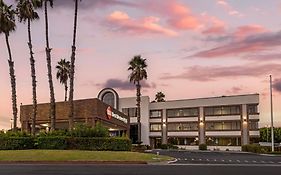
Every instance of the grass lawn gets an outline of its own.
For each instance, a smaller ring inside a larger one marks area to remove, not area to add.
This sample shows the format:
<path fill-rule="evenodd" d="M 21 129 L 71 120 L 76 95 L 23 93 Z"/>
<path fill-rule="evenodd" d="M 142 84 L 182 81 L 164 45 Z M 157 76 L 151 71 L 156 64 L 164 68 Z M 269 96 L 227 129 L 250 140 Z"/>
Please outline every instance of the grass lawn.
<path fill-rule="evenodd" d="M 165 161 L 173 159 L 170 157 L 145 153 L 129 152 L 124 152 L 102 151 L 91 151 L 69 150 L 0 150 L 0 164 L 2 160 L 3 161 L 143 161 L 150 162 Z"/>

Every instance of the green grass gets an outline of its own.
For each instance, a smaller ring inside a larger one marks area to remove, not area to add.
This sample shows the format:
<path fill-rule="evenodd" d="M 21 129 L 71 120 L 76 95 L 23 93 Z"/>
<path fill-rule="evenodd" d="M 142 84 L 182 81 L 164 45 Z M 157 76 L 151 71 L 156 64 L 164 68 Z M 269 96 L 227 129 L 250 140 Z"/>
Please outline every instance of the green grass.
<path fill-rule="evenodd" d="M 164 161 L 171 160 L 171 157 L 151 154 L 146 153 L 128 152 L 124 152 L 102 151 L 91 151 L 69 150 L 2 150 L 0 153 L 0 162 L 3 161 L 142 161 L 151 162 Z"/>

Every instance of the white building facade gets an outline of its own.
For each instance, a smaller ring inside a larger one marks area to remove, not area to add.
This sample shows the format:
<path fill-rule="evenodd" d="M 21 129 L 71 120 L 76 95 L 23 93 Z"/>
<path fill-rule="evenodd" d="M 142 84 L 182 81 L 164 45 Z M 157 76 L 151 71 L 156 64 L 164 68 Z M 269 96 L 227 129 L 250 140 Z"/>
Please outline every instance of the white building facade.
<path fill-rule="evenodd" d="M 177 100 L 161 102 L 150 102 L 149 96 L 141 96 L 141 139 L 143 144 L 156 148 L 163 144 L 170 144 L 184 146 L 193 146 L 205 143 L 210 146 L 234 146 L 238 147 L 246 144 L 258 142 L 259 136 L 259 128 L 258 124 L 259 120 L 259 114 L 258 110 L 259 100 L 259 94 L 250 94 L 246 95 L 226 96 L 217 97 L 190 99 Z M 137 132 L 136 103 L 136 97 L 119 98 L 117 92 L 110 88 L 106 88 L 99 93 L 98 98 L 122 112 L 130 117 L 130 136 L 133 142 L 135 142 L 137 138 Z"/>

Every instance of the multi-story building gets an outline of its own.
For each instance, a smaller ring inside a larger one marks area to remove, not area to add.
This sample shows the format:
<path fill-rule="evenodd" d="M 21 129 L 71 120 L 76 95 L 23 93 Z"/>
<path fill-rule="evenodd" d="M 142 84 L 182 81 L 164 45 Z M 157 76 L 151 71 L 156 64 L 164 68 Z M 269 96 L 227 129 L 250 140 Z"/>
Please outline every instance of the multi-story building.
<path fill-rule="evenodd" d="M 259 100 L 259 95 L 255 94 L 202 98 L 177 100 L 161 102 L 151 102 L 148 96 L 141 96 L 141 112 L 140 126 L 137 122 L 137 118 L 136 97 L 119 98 L 118 92 L 110 88 L 104 88 L 98 95 L 98 99 L 93 99 L 75 100 L 74 105 L 74 120 L 79 123 L 83 122 L 94 125 L 98 121 L 105 125 L 115 135 L 120 135 L 120 133 L 127 133 L 135 144 L 138 137 L 138 127 L 141 127 L 141 140 L 143 144 L 150 145 L 155 148 L 162 144 L 170 143 L 176 145 L 180 145 L 185 147 L 197 145 L 205 143 L 211 146 L 235 146 L 239 147 L 249 143 L 258 142 L 259 134 L 259 126 L 258 128 L 259 116 L 258 108 Z M 44 128 L 44 126 L 49 126 L 49 104 L 38 104 L 38 114 L 36 124 L 38 130 Z M 67 102 L 57 102 L 57 128 L 68 128 L 67 107 Z M 23 129 L 29 131 L 31 124 L 32 105 L 23 105 L 21 108 L 21 121 Z"/>
<path fill-rule="evenodd" d="M 250 143 L 258 142 L 259 134 L 259 126 L 258 128 L 259 116 L 258 108 L 259 100 L 259 94 L 250 94 L 246 95 L 224 96 L 206 98 L 188 99 L 159 102 L 151 102 L 148 96 L 141 97 L 141 139 L 143 143 L 155 147 L 161 144 L 165 144 L 169 143 L 179 145 L 196 145 L 204 143 L 211 146 L 239 146 Z M 99 93 L 98 98 L 122 112 L 130 117 L 130 136 L 134 143 L 137 139 L 137 132 L 136 103 L 136 97 L 120 98 L 114 89 L 106 88 Z"/>

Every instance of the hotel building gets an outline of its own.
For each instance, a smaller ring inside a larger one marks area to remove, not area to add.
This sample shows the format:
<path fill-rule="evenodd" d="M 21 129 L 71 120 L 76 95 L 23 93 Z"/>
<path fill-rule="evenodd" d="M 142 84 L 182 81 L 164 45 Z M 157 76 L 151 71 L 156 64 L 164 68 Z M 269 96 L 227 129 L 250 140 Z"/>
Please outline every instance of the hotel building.
<path fill-rule="evenodd" d="M 83 122 L 95 124 L 96 121 L 101 121 L 112 131 L 125 133 L 129 134 L 134 144 L 137 140 L 138 128 L 141 127 L 141 140 L 143 144 L 156 148 L 163 144 L 169 143 L 183 147 L 190 147 L 205 143 L 210 146 L 216 146 L 239 147 L 245 144 L 258 142 L 259 136 L 259 126 L 258 128 L 259 116 L 258 108 L 259 102 L 259 94 L 253 94 L 190 99 L 175 100 L 162 102 L 151 102 L 148 96 L 141 96 L 141 122 L 140 126 L 137 124 L 136 109 L 136 97 L 120 98 L 117 92 L 110 88 L 104 88 L 98 95 L 97 99 L 75 100 L 75 114 L 74 118 L 79 122 Z M 21 108 L 21 116 L 22 128 L 25 130 L 30 130 L 32 105 L 23 105 Z M 67 128 L 66 107 L 64 102 L 57 102 L 58 122 L 57 127 Z M 38 121 L 36 121 L 37 126 L 48 123 L 48 104 L 39 104 L 38 109 Z M 117 116 L 113 119 L 106 114 L 108 110 L 109 105 Z M 126 118 L 126 122 L 122 121 Z"/>

